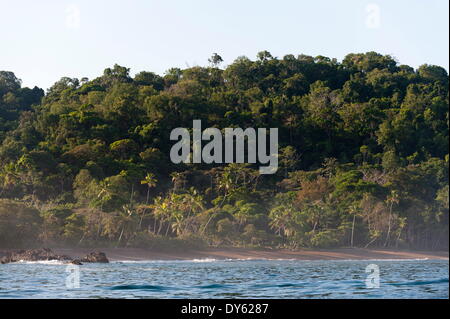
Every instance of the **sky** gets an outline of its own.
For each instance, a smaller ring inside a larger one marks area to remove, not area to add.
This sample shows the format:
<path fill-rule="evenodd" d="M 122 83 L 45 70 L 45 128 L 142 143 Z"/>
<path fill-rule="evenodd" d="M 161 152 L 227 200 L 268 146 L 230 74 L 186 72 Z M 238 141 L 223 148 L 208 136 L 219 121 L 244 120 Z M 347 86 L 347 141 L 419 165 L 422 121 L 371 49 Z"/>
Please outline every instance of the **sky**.
<path fill-rule="evenodd" d="M 223 67 L 231 63 L 238 57 L 244 55 L 254 60 L 258 51 L 267 50 L 280 59 L 287 54 L 321 55 L 342 60 L 346 54 L 373 51 L 392 55 L 402 64 L 407 64 L 415 68 L 425 63 L 439 65 L 449 70 L 449 0 L 313 0 L 229 0 L 225 1 L 211 0 L 72 0 L 0 0 L 0 70 L 13 71 L 23 82 L 23 86 L 48 88 L 63 76 L 92 79 L 103 74 L 104 69 L 117 64 L 131 68 L 132 75 L 144 70 L 162 74 L 171 67 L 206 66 L 212 53 L 218 53 L 224 60 Z"/>

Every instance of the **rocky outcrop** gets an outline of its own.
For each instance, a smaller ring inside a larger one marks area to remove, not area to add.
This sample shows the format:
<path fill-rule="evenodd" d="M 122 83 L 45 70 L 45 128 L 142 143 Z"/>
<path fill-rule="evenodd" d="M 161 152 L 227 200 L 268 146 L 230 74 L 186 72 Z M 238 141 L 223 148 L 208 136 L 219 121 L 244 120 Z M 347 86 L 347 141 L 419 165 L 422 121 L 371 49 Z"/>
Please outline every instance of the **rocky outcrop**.
<path fill-rule="evenodd" d="M 85 257 L 80 260 L 81 262 L 94 263 L 109 263 L 109 261 L 106 256 L 105 253 L 97 251 L 96 252 L 92 252 L 90 253 Z"/>
<path fill-rule="evenodd" d="M 89 254 L 85 257 L 81 259 L 74 259 L 68 256 L 64 255 L 58 255 L 54 253 L 51 249 L 45 248 L 40 249 L 20 250 L 0 251 L 0 264 L 4 264 L 8 263 L 24 261 L 46 261 L 55 260 L 80 265 L 84 262 L 89 263 L 108 263 L 109 261 L 104 253 L 100 252 L 93 252 Z"/>
<path fill-rule="evenodd" d="M 14 250 L 10 251 L 2 252 L 2 256 L 0 259 L 0 263 L 2 264 L 23 261 L 46 261 L 50 260 L 69 261 L 72 259 L 68 256 L 55 254 L 50 250 L 52 249 L 44 248 L 41 249 L 21 250 Z"/>
<path fill-rule="evenodd" d="M 81 265 L 84 263 L 109 263 L 109 261 L 105 254 L 106 253 L 95 251 L 97 252 L 92 252 L 87 255 L 83 258 L 79 259 L 75 259 L 71 261 L 71 263 L 77 265 Z"/>

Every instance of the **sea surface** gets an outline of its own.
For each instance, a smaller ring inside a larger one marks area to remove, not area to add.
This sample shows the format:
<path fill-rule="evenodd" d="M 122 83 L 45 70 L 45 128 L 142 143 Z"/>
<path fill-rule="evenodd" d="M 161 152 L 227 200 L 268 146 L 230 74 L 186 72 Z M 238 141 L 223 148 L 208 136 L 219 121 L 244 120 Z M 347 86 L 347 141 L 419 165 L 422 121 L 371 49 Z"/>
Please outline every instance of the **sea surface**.
<path fill-rule="evenodd" d="M 68 265 L 56 262 L 19 263 L 0 265 L 0 298 L 287 298 L 291 299 L 308 298 L 449 298 L 449 260 L 362 260 L 309 261 L 287 260 L 224 260 L 204 259 L 184 261 L 119 261 L 108 264 L 85 264 L 80 266 Z"/>

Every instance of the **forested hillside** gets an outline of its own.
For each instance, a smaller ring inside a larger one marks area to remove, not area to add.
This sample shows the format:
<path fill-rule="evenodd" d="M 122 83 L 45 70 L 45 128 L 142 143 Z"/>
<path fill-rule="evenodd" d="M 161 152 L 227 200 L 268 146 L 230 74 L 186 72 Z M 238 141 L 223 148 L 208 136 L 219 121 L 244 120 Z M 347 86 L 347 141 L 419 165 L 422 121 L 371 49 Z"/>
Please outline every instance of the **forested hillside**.
<path fill-rule="evenodd" d="M 159 248 L 192 247 L 201 245 L 265 246 L 294 248 L 351 246 L 360 247 L 391 247 L 425 249 L 448 249 L 448 217 L 449 211 L 448 178 L 449 78 L 446 70 L 438 66 L 424 64 L 416 70 L 400 64 L 392 57 L 371 52 L 347 55 L 342 62 L 322 56 L 288 55 L 277 59 L 265 50 L 253 60 L 242 56 L 225 68 L 221 68 L 222 57 L 214 53 L 206 67 L 174 68 L 161 75 L 144 71 L 131 76 L 128 68 L 116 65 L 94 79 L 62 78 L 48 90 L 24 88 L 12 72 L 0 71 L 0 247 L 76 245 L 102 245 Z M 204 127 L 279 128 L 279 170 L 273 175 L 259 175 L 257 164 L 173 164 L 168 156 L 173 143 L 169 138 L 171 130 L 177 127 L 192 128 L 192 119 L 200 119 Z"/>

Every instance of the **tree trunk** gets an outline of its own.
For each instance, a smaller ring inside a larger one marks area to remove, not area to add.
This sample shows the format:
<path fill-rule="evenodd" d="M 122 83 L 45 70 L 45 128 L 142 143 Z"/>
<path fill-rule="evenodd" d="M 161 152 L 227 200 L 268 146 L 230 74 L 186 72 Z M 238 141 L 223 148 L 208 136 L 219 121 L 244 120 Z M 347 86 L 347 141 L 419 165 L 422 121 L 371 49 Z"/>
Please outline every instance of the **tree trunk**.
<path fill-rule="evenodd" d="M 143 228 L 142 227 L 142 222 L 144 217 L 145 211 L 145 209 L 144 209 L 140 219 L 139 225 L 139 229 Z"/>
<path fill-rule="evenodd" d="M 146 205 L 148 205 L 149 200 L 149 196 L 150 188 L 149 186 L 147 190 L 146 201 Z"/>
<path fill-rule="evenodd" d="M 392 204 L 390 208 L 390 209 L 388 225 L 388 229 L 385 242 L 384 245 L 384 247 L 387 247 L 390 237 L 391 227 L 392 210 Z"/>
<path fill-rule="evenodd" d="M 157 235 L 159 235 L 161 231 L 163 226 L 163 223 L 160 219 L 159 223 L 159 227 L 157 233 Z"/>
<path fill-rule="evenodd" d="M 152 230 L 155 235 L 158 234 L 156 232 L 156 228 L 157 220 L 155 216 L 154 217 L 153 230 Z M 150 226 L 149 227 L 150 229 Z"/>
<path fill-rule="evenodd" d="M 402 230 L 401 228 L 400 230 L 396 240 L 396 248 L 398 248 L 398 244 L 401 236 Z"/>
<path fill-rule="evenodd" d="M 79 246 L 81 244 L 85 237 L 86 233 L 85 231 L 83 234 L 83 235 L 80 240 L 78 244 Z"/>
<path fill-rule="evenodd" d="M 130 201 L 130 205 L 132 205 L 133 198 L 134 192 L 134 184 L 132 184 L 131 187 Z"/>
<path fill-rule="evenodd" d="M 120 236 L 119 237 L 117 246 L 119 246 L 120 243 L 124 232 L 124 227 L 123 225 Z"/>
<path fill-rule="evenodd" d="M 378 239 L 376 238 L 372 239 L 369 243 L 366 244 L 364 248 L 366 248 L 375 241 Z"/>
<path fill-rule="evenodd" d="M 203 235 L 207 227 L 214 216 L 213 214 L 209 219 L 205 225 L 203 229 L 202 234 Z"/>
<path fill-rule="evenodd" d="M 170 224 L 168 221 L 167 225 L 168 223 L 166 230 L 165 237 L 169 236 L 168 235 L 168 233 L 170 228 Z"/>
<path fill-rule="evenodd" d="M 355 246 L 354 245 L 354 230 L 355 222 L 356 214 L 354 214 L 353 217 L 352 227 L 351 236 L 351 247 Z"/>

